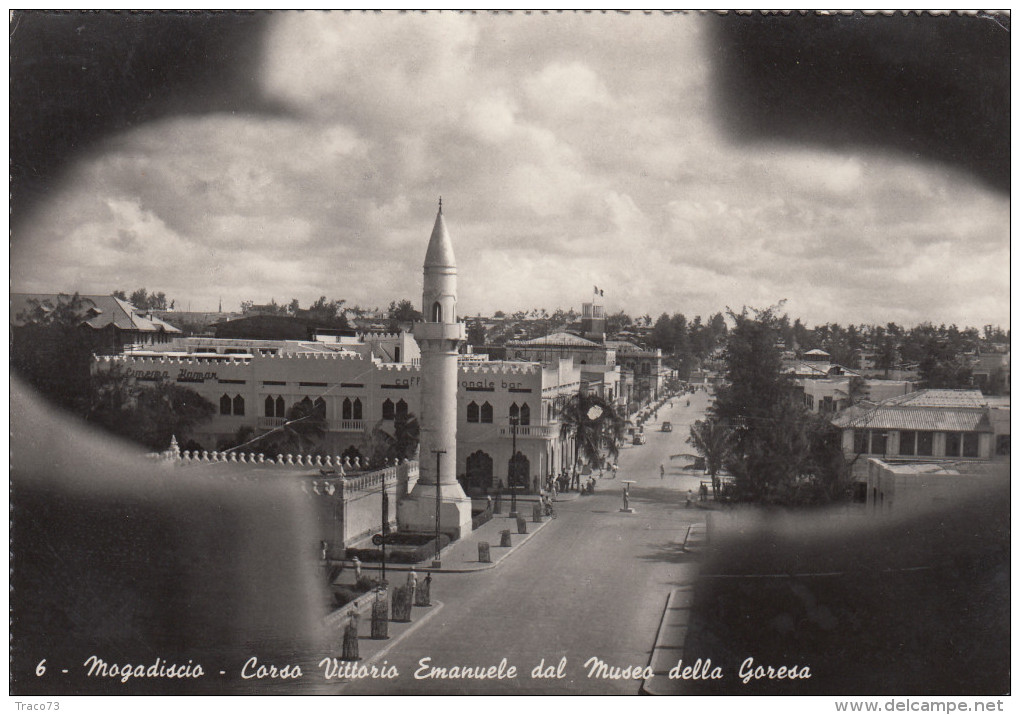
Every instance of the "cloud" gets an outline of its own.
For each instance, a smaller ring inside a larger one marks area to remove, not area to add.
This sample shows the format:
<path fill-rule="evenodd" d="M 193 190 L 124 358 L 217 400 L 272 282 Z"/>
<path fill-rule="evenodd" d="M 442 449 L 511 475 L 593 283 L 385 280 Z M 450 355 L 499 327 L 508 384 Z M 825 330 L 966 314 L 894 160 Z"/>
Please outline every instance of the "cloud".
<path fill-rule="evenodd" d="M 115 137 L 69 172 L 59 197 L 38 212 L 11 259 L 14 289 L 107 291 L 144 285 L 199 307 L 297 297 L 305 304 L 322 295 L 380 307 L 403 297 L 418 301 L 423 254 L 440 194 L 458 257 L 462 304 L 468 313 L 579 306 L 593 283 L 605 288 L 611 312 L 710 314 L 728 306 L 769 305 L 788 297 L 788 309 L 808 322 L 919 321 L 1008 324 L 1009 202 L 959 174 L 894 153 L 734 141 L 719 131 L 702 16 L 620 14 L 562 15 L 283 13 L 276 15 L 258 72 L 267 100 L 288 112 L 272 116 L 221 113 L 163 120 Z"/>

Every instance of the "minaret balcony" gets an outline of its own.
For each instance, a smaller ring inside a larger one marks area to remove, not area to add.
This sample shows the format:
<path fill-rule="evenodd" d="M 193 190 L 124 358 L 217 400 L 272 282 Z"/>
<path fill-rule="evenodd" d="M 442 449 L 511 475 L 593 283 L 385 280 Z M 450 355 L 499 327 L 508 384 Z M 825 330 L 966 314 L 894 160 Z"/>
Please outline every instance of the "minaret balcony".
<path fill-rule="evenodd" d="M 466 340 L 466 329 L 464 323 L 442 323 L 420 322 L 414 324 L 413 333 L 416 340 L 439 340 L 462 341 Z"/>

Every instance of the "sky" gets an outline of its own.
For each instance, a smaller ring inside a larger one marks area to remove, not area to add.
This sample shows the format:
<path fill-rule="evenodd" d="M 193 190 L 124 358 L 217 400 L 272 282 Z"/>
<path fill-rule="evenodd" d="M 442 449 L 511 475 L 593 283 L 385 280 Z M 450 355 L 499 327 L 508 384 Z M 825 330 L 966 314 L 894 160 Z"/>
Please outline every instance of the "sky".
<path fill-rule="evenodd" d="M 12 291 L 104 293 L 143 286 L 176 299 L 178 310 L 236 310 L 243 300 L 311 303 L 321 295 L 370 308 L 421 295 L 422 263 L 440 195 L 458 260 L 461 313 L 580 307 L 598 285 L 608 312 L 701 314 L 786 301 L 785 310 L 807 322 L 1009 324 L 1009 198 L 959 167 L 874 145 L 842 146 L 742 137 L 728 129 L 716 87 L 710 18 L 686 15 L 533 15 L 280 13 L 271 17 L 249 70 L 255 89 L 272 112 L 230 110 L 165 115 L 108 135 L 65 166 L 53 190 L 17 225 L 11 264 Z"/>

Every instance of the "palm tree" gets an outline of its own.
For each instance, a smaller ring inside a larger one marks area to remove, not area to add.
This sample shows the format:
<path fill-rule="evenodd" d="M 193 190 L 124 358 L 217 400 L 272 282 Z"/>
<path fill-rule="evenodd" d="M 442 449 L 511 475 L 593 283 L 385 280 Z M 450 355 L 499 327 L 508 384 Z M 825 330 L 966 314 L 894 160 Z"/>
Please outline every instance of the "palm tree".
<path fill-rule="evenodd" d="M 390 459 L 414 459 L 419 446 L 420 436 L 420 427 L 416 417 L 412 414 L 396 416 L 393 421 L 392 429 L 387 430 L 386 421 L 380 420 L 372 429 L 368 436 L 367 447 L 373 464 Z"/>
<path fill-rule="evenodd" d="M 693 446 L 698 455 L 687 454 L 673 455 L 674 458 L 695 458 L 699 456 L 705 460 L 705 470 L 710 476 L 713 487 L 713 497 L 718 495 L 719 487 L 718 472 L 722 470 L 724 464 L 733 452 L 732 435 L 731 429 L 720 421 L 715 419 L 697 420 L 690 428 L 690 434 L 686 442 Z"/>
<path fill-rule="evenodd" d="M 560 405 L 558 414 L 561 424 L 561 440 L 573 437 L 575 450 L 574 459 L 575 471 L 581 455 L 590 465 L 602 465 L 604 453 L 614 458 L 619 454 L 619 446 L 623 440 L 626 423 L 612 403 L 596 393 L 580 392 L 571 396 Z"/>
<path fill-rule="evenodd" d="M 287 413 L 285 423 L 266 435 L 265 448 L 271 452 L 276 451 L 283 453 L 309 454 L 321 443 L 326 431 L 325 403 L 320 401 L 313 403 L 308 397 L 291 406 Z"/>

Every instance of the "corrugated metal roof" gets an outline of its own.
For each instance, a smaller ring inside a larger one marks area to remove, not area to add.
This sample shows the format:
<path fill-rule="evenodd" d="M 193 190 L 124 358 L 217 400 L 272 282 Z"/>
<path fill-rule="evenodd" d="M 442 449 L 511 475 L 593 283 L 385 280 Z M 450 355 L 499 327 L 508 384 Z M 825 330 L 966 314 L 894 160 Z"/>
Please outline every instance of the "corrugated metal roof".
<path fill-rule="evenodd" d="M 851 408 L 838 415 L 833 421 L 834 425 L 841 428 L 937 431 L 970 431 L 991 432 L 992 428 L 986 410 L 921 407 L 917 408 L 887 407 L 880 405 L 874 409 Z"/>
<path fill-rule="evenodd" d="M 965 389 L 956 390 L 950 389 L 927 389 L 891 398 L 883 402 L 881 405 L 907 407 L 952 407 L 978 409 L 987 406 L 987 401 L 979 390 Z"/>

